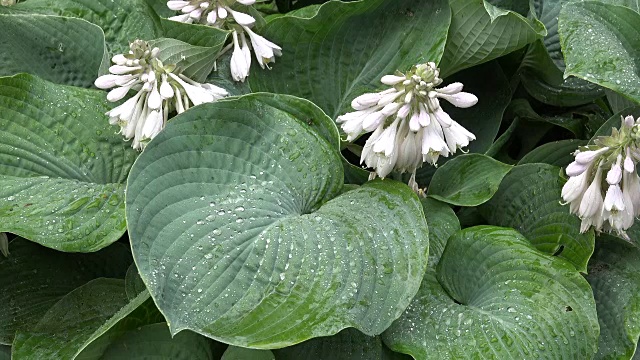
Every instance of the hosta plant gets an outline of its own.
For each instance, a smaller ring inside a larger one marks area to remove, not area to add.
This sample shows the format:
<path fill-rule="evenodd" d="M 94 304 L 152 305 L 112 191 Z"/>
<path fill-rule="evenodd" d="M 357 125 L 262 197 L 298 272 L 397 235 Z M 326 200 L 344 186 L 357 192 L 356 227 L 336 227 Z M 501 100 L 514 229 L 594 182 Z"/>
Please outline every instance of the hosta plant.
<path fill-rule="evenodd" d="M 25 0 L 0 3 L 0 359 L 382 359 L 634 359 L 640 335 L 640 175 L 640 29 L 640 6 L 634 1 L 340 0 Z"/>

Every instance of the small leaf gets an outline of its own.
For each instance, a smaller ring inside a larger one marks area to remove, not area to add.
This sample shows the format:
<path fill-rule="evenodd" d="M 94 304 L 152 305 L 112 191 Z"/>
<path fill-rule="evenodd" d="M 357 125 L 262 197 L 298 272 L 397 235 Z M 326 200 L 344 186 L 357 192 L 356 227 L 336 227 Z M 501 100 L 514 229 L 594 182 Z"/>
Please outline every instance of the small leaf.
<path fill-rule="evenodd" d="M 196 82 L 204 82 L 213 69 L 215 64 L 217 54 L 224 44 L 224 40 L 220 43 L 211 47 L 195 46 L 175 39 L 165 38 L 160 38 L 149 42 L 150 46 L 157 47 L 161 50 L 158 57 L 165 65 L 170 64 L 176 64 L 178 71 Z"/>
<path fill-rule="evenodd" d="M 428 269 L 419 292 L 407 310 L 383 335 L 384 342 L 393 350 L 410 354 L 416 359 L 461 359 L 465 358 L 528 359 L 537 358 L 590 359 L 597 349 L 598 323 L 593 296 L 588 283 L 567 261 L 538 252 L 522 235 L 511 229 L 486 226 L 479 226 L 460 231 L 450 238 L 436 270 Z"/>
<path fill-rule="evenodd" d="M 13 343 L 13 357 L 21 359 L 50 359 L 57 358 L 72 359 L 79 355 L 81 351 L 145 302 L 149 297 L 147 293 L 143 293 L 130 302 L 126 297 L 124 280 L 100 278 L 92 281 L 80 287 L 68 294 L 55 304 L 34 327 L 27 330 L 19 330 Z"/>
<path fill-rule="evenodd" d="M 34 325 L 58 300 L 76 288 L 98 277 L 105 277 L 124 278 L 125 270 L 132 260 L 127 247 L 117 243 L 96 253 L 84 254 L 68 254 L 52 250 L 20 238 L 11 241 L 11 255 L 8 259 L 0 258 L 0 301 L 3 305 L 0 309 L 0 343 L 10 344 L 13 340 L 15 332 L 21 327 Z"/>
<path fill-rule="evenodd" d="M 0 231 L 11 232 L 48 247 L 63 251 L 84 252 L 96 251 L 118 240 L 126 230 L 124 211 L 124 182 L 137 154 L 115 131 L 104 114 L 109 108 L 105 92 L 53 84 L 29 75 L 24 74 L 0 79 L 0 197 Z"/>
<path fill-rule="evenodd" d="M 497 192 L 491 200 L 479 208 L 483 216 L 493 225 L 512 227 L 528 238 L 537 249 L 548 254 L 556 254 L 572 263 L 578 271 L 586 272 L 588 261 L 593 252 L 595 239 L 593 231 L 589 231 L 583 234 L 579 233 L 580 225 L 580 219 L 576 216 L 569 213 L 569 207 L 561 205 L 561 189 L 565 182 L 560 176 L 560 168 L 545 164 L 526 164 L 515 166 L 503 180 Z"/>
<path fill-rule="evenodd" d="M 511 170 L 512 166 L 502 163 L 482 154 L 465 154 L 457 157 L 446 163 L 435 172 L 428 189 L 428 195 L 436 199 L 453 205 L 464 206 L 476 206 L 484 203 L 490 199 L 495 193 L 505 175 Z"/>

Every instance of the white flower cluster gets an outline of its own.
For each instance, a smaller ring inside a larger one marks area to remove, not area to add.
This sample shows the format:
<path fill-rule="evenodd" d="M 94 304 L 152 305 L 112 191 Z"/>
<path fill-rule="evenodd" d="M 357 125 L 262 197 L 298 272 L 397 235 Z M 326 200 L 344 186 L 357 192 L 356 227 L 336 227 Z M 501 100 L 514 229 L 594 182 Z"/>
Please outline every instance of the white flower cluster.
<path fill-rule="evenodd" d="M 624 238 L 628 238 L 625 231 L 633 225 L 634 218 L 640 214 L 640 178 L 636 171 L 636 165 L 640 158 L 640 150 L 636 144 L 640 129 L 640 118 L 636 121 L 632 116 L 628 116 L 622 120 L 621 130 L 614 129 L 611 136 L 601 137 L 596 140 L 595 144 L 574 152 L 575 160 L 567 166 L 566 173 L 570 178 L 564 186 L 561 194 L 564 201 L 570 205 L 570 211 L 582 219 L 581 232 L 585 232 L 593 226 L 597 232 L 604 230 L 615 231 Z"/>
<path fill-rule="evenodd" d="M 386 75 L 381 78 L 381 82 L 392 88 L 376 93 L 366 93 L 354 99 L 351 104 L 355 111 L 339 116 L 337 121 L 348 136 L 347 141 L 353 141 L 364 133 L 373 132 L 367 141 L 361 154 L 361 162 L 374 169 L 378 176 L 384 178 L 393 170 L 412 173 L 409 185 L 417 192 L 418 186 L 415 180 L 416 170 L 426 161 L 435 165 L 440 155 L 447 157 L 475 140 L 475 136 L 450 117 L 441 107 L 438 99 L 443 99 L 460 108 L 467 108 L 476 104 L 478 100 L 473 94 L 462 92 L 463 87 L 462 83 L 453 83 L 441 88 L 435 88 L 443 82 L 439 77 L 439 70 L 433 62 L 414 66 L 407 74 Z"/>
<path fill-rule="evenodd" d="M 143 149 L 147 141 L 155 137 L 165 125 L 170 111 L 175 110 L 179 114 L 194 106 L 204 103 L 215 101 L 229 94 L 226 90 L 211 84 L 202 84 L 195 82 L 183 75 L 176 72 L 175 65 L 164 65 L 158 58 L 160 48 L 150 48 L 147 42 L 140 40 L 135 40 L 130 46 L 129 54 L 117 54 L 112 59 L 114 65 L 109 68 L 110 74 L 104 75 L 96 79 L 95 86 L 102 89 L 111 89 L 106 98 L 113 103 L 124 98 L 130 90 L 138 91 L 135 95 L 105 114 L 110 117 L 110 123 L 121 127 L 121 133 L 127 140 L 133 138 L 133 149 Z"/>
<path fill-rule="evenodd" d="M 275 56 L 280 56 L 282 48 L 257 34 L 251 28 L 255 25 L 256 19 L 250 15 L 231 8 L 237 3 L 244 5 L 253 5 L 256 0 L 191 0 L 189 1 L 168 1 L 167 6 L 172 10 L 179 11 L 183 14 L 168 18 L 172 20 L 187 23 L 198 23 L 232 31 L 233 45 L 233 52 L 230 65 L 232 77 L 236 81 L 244 82 L 249 73 L 251 62 L 251 49 L 252 49 L 261 68 L 269 67 L 269 63 L 275 61 Z M 250 40 L 250 45 L 246 40 L 247 35 Z"/>

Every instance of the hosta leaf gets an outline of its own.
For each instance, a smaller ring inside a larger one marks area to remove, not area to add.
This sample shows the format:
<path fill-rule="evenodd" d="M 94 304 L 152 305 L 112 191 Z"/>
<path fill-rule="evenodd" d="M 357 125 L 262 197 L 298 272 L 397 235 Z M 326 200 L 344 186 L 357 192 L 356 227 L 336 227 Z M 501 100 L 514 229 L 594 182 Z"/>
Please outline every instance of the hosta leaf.
<path fill-rule="evenodd" d="M 636 106 L 638 105 L 636 103 L 622 96 L 617 93 L 610 90 L 606 90 L 605 93 L 610 106 L 612 112 L 617 113 L 625 109 Z"/>
<path fill-rule="evenodd" d="M 631 358 L 636 350 L 640 333 L 640 261 L 640 250 L 623 240 L 608 236 L 604 236 L 599 239 L 594 255 L 589 263 L 589 273 L 586 278 L 592 286 L 597 308 L 601 331 L 598 347 L 598 359 L 610 359 Z"/>
<path fill-rule="evenodd" d="M 521 48 L 544 36 L 546 32 L 544 25 L 537 20 L 529 20 L 516 12 L 500 9 L 483 0 L 450 0 L 452 14 L 450 27 L 445 50 L 442 60 L 441 68 L 443 76 L 447 76 L 462 70 L 494 59 Z"/>
<path fill-rule="evenodd" d="M 84 349 L 146 301 L 149 297 L 147 293 L 143 293 L 131 301 L 126 297 L 124 280 L 100 278 L 86 284 L 69 293 L 54 305 L 34 327 L 27 330 L 19 330 L 13 344 L 13 357 L 20 359 L 74 359 Z"/>
<path fill-rule="evenodd" d="M 604 95 L 604 89 L 597 85 L 573 76 L 567 78 L 563 81 L 556 79 L 557 73 L 565 70 L 564 58 L 561 50 L 560 39 L 558 32 L 558 19 L 562 6 L 568 0 L 533 0 L 537 18 L 546 26 L 547 34 L 543 40 L 543 46 L 540 52 L 536 51 L 537 58 L 533 59 L 528 55 L 525 61 L 534 61 L 529 65 L 529 69 L 521 74 L 521 80 L 528 93 L 540 102 L 556 106 L 575 106 L 588 103 Z M 542 71 L 551 74 L 551 79 L 535 74 Z M 547 62 L 553 60 L 553 65 Z"/>
<path fill-rule="evenodd" d="M 0 15 L 0 26 L 7 35 L 0 38 L 0 76 L 13 75 L 22 72 L 27 72 L 53 82 L 84 87 L 91 87 L 98 74 L 102 60 L 106 51 L 103 32 L 99 27 L 81 19 L 54 16 L 17 14 L 11 15 Z"/>
<path fill-rule="evenodd" d="M 405 71 L 415 64 L 431 61 L 438 63 L 442 55 L 450 18 L 449 7 L 444 0 L 419 1 L 407 0 L 368 0 L 349 3 L 334 1 L 323 4 L 313 18 L 303 18 L 292 15 L 285 15 L 272 20 L 262 32 L 264 36 L 282 47 L 282 57 L 278 57 L 271 71 L 263 71 L 255 65 L 249 78 L 251 87 L 254 91 L 265 91 L 290 94 L 311 100 L 321 108 L 333 119 L 342 113 L 350 111 L 350 103 L 356 96 L 382 88 L 380 79 L 383 75 L 392 74 L 397 70 Z"/>
<path fill-rule="evenodd" d="M 0 345 L 0 360 L 11 360 L 11 347 L 9 346 Z"/>
<path fill-rule="evenodd" d="M 123 359 L 134 360 L 140 360 L 152 358 L 158 360 L 215 360 L 210 344 L 210 340 L 200 335 L 190 332 L 185 331 L 172 338 L 166 323 L 157 323 L 131 330 L 125 333 L 108 347 L 101 359 L 104 360 L 119 360 Z"/>
<path fill-rule="evenodd" d="M 160 20 L 151 7 L 143 0 L 120 0 L 116 1 L 108 0 L 30 0 L 28 1 L 20 2 L 10 7 L 12 12 L 18 12 L 56 15 L 80 18 L 84 19 L 99 26 L 103 29 L 108 49 L 112 53 L 119 53 L 128 52 L 130 42 L 136 39 L 150 40 L 158 37 L 162 32 Z"/>
<path fill-rule="evenodd" d="M 429 266 L 435 268 L 443 252 L 449 237 L 461 228 L 458 218 L 453 210 L 446 204 L 430 198 L 425 198 L 421 200 L 429 229 Z"/>
<path fill-rule="evenodd" d="M 531 95 L 538 101 L 555 106 L 568 107 L 586 104 L 604 96 L 604 89 L 596 84 L 588 82 L 582 79 L 572 76 L 566 79 L 559 85 L 551 85 L 538 78 L 531 76 L 530 72 L 526 71 L 521 75 L 522 84 L 530 95 Z"/>
<path fill-rule="evenodd" d="M 273 351 L 276 360 L 298 360 L 303 359 L 326 360 L 384 360 L 383 345 L 380 337 L 370 337 L 352 328 L 348 328 L 333 336 L 317 338 L 289 347 Z"/>
<path fill-rule="evenodd" d="M 315 337 L 331 335 L 346 327 L 355 327 L 370 335 L 381 333 L 403 310 L 417 290 L 426 265 L 428 244 L 426 222 L 418 199 L 405 185 L 388 180 L 374 182 L 342 194 L 343 173 L 336 135 L 330 143 L 296 114 L 304 114 L 309 102 L 281 94 L 279 107 L 272 106 L 273 95 L 256 94 L 201 106 L 178 116 L 150 143 L 134 166 L 127 187 L 127 218 L 134 257 L 141 275 L 156 303 L 167 319 L 173 333 L 189 329 L 233 345 L 260 348 L 279 348 Z"/>
<path fill-rule="evenodd" d="M 98 252 L 89 254 L 70 254 L 54 251 L 20 238 L 11 241 L 11 253 L 8 258 L 0 257 L 0 303 L 4 305 L 0 307 L 0 343 L 10 344 L 13 340 L 16 330 L 20 327 L 33 325 L 62 297 L 76 288 L 98 277 L 124 277 L 126 268 L 132 260 L 127 248 L 121 244 L 115 244 Z"/>
<path fill-rule="evenodd" d="M 228 36 L 229 32 L 221 29 L 199 24 L 189 24 L 165 19 L 161 19 L 164 37 L 179 40 L 195 46 L 208 47 L 222 47 Z M 164 7 L 166 7 L 166 1 L 162 1 Z"/>
<path fill-rule="evenodd" d="M 84 252 L 95 251 L 115 241 L 124 233 L 126 226 L 124 214 L 124 182 L 137 154 L 115 131 L 104 114 L 109 108 L 104 92 L 53 84 L 29 75 L 24 74 L 0 79 L 0 231 L 12 232 L 48 247 L 63 251 Z"/>
<path fill-rule="evenodd" d="M 539 252 L 523 237 L 512 229 L 483 226 L 463 230 L 450 238 L 436 270 L 428 270 L 419 292 L 405 313 L 383 335 L 383 340 L 393 350 L 410 354 L 416 359 L 459 359 L 463 358 L 528 359 L 536 358 L 589 359 L 597 349 L 598 325 L 593 296 L 589 285 L 569 262 Z"/>
<path fill-rule="evenodd" d="M 561 11 L 559 21 L 559 33 L 566 64 L 565 76 L 573 75 L 613 90 L 636 102 L 640 102 L 640 89 L 637 85 L 640 80 L 638 65 L 636 59 L 640 58 L 640 30 L 634 25 L 640 22 L 640 14 L 627 7 L 607 4 L 594 1 L 567 3 Z"/>
<path fill-rule="evenodd" d="M 581 146 L 587 145 L 588 140 L 569 139 L 544 144 L 536 148 L 527 154 L 519 161 L 519 165 L 531 163 L 543 163 L 562 167 L 566 167 L 570 163 L 574 161 L 574 157 L 572 154 Z"/>
<path fill-rule="evenodd" d="M 431 181 L 427 194 L 433 198 L 453 205 L 464 206 L 477 206 L 489 200 L 496 192 L 504 176 L 511 170 L 512 166 L 502 163 L 482 154 L 466 154 L 453 159 L 437 169 Z"/>
<path fill-rule="evenodd" d="M 204 82 L 214 67 L 217 54 L 224 44 L 224 41 L 211 47 L 195 46 L 179 40 L 168 38 L 163 38 L 150 41 L 150 46 L 157 47 L 162 50 L 158 56 L 164 64 L 176 64 L 180 72 L 191 79 L 197 82 Z"/>
<path fill-rule="evenodd" d="M 580 219 L 576 216 L 569 213 L 569 207 L 561 205 L 561 189 L 565 182 L 560 176 L 560 168 L 545 164 L 523 164 L 515 167 L 503 180 L 498 191 L 491 200 L 480 208 L 482 215 L 493 225 L 512 227 L 527 237 L 538 250 L 550 254 L 556 254 L 572 263 L 579 271 L 586 272 L 587 263 L 593 252 L 595 239 L 593 232 L 580 233 Z"/>

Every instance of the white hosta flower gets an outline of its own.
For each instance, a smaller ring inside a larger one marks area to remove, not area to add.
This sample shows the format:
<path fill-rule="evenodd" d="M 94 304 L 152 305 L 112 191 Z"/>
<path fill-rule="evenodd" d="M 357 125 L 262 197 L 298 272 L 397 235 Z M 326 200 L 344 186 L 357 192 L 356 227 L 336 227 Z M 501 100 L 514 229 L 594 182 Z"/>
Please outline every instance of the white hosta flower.
<path fill-rule="evenodd" d="M 254 32 L 247 26 L 241 26 L 249 36 L 253 50 L 260 66 L 264 69 L 265 67 L 269 68 L 269 63 L 275 62 L 275 56 L 282 56 L 282 51 L 281 53 L 282 48 L 259 35 Z"/>
<path fill-rule="evenodd" d="M 114 102 L 123 99 L 131 90 L 136 91 L 135 95 L 106 113 L 110 119 L 110 123 L 121 127 L 121 133 L 127 139 L 133 139 L 132 146 L 136 149 L 143 149 L 147 141 L 155 137 L 164 127 L 167 121 L 169 112 L 175 109 L 178 114 L 184 112 L 192 106 L 215 101 L 227 95 L 226 90 L 210 84 L 201 84 L 193 81 L 181 74 L 175 74 L 175 65 L 165 65 L 157 58 L 160 52 L 158 48 L 150 48 L 146 41 L 137 40 L 130 44 L 130 53 L 115 55 L 111 61 L 115 64 L 109 68 L 111 74 L 104 75 L 95 80 L 95 86 L 102 89 L 112 89 L 107 95 L 108 100 Z"/>
<path fill-rule="evenodd" d="M 251 56 L 249 47 L 246 41 L 245 33 L 241 33 L 239 37 L 238 34 L 235 30 L 232 35 L 233 35 L 234 50 L 231 59 L 230 69 L 231 71 L 232 77 L 235 81 L 239 81 L 244 82 L 249 73 L 251 62 Z M 238 37 L 242 38 L 241 39 L 242 45 L 241 47 Z"/>
<path fill-rule="evenodd" d="M 251 16 L 245 13 L 230 8 L 237 2 L 244 5 L 252 5 L 256 1 L 216 0 L 192 0 L 190 1 L 167 1 L 167 7 L 172 10 L 181 12 L 182 14 L 171 17 L 168 19 L 175 21 L 186 23 L 198 23 L 221 28 L 228 20 L 233 19 L 234 22 L 241 25 L 253 25 L 256 20 Z"/>
<path fill-rule="evenodd" d="M 233 35 L 233 52 L 230 63 L 231 76 L 234 80 L 244 82 L 249 73 L 251 62 L 251 57 L 250 53 L 252 48 L 261 68 L 270 68 L 269 64 L 275 61 L 275 56 L 282 56 L 282 48 L 276 44 L 255 33 L 252 29 L 256 22 L 255 18 L 248 14 L 238 10 L 237 4 L 247 6 L 255 4 L 255 0 L 192 0 L 188 1 L 168 1 L 167 6 L 172 10 L 181 12 L 181 14 L 169 18 L 170 20 L 187 23 L 197 23 L 231 31 Z M 248 35 L 250 43 L 245 39 Z M 228 47 L 222 51 L 227 51 Z"/>
<path fill-rule="evenodd" d="M 566 169 L 569 179 L 562 189 L 562 197 L 565 202 L 570 204 L 570 212 L 576 214 L 582 219 L 581 232 L 585 232 L 592 227 L 597 231 L 607 230 L 614 231 L 624 238 L 628 239 L 625 230 L 632 226 L 635 216 L 640 215 L 640 178 L 636 172 L 636 163 L 640 158 L 637 144 L 640 128 L 640 121 L 635 121 L 632 117 L 628 116 L 622 119 L 622 125 L 620 131 L 614 130 L 610 136 L 598 138 L 594 144 L 583 150 L 579 150 L 574 153 L 575 159 Z"/>
<path fill-rule="evenodd" d="M 365 144 L 361 158 L 361 162 L 374 169 L 378 176 L 385 177 L 393 170 L 412 173 L 409 185 L 416 190 L 415 172 L 425 161 L 435 165 L 440 156 L 446 157 L 467 146 L 476 137 L 450 117 L 440 106 L 440 98 L 457 107 L 464 108 L 475 105 L 478 100 L 473 94 L 462 92 L 463 87 L 462 83 L 454 83 L 441 88 L 435 88 L 443 82 L 439 77 L 439 71 L 433 62 L 415 66 L 405 74 L 386 75 L 381 78 L 381 83 L 393 87 L 377 93 L 368 93 L 358 96 L 352 101 L 351 106 L 355 111 L 339 116 L 337 121 L 347 135 L 347 141 L 353 141 L 364 133 L 373 132 Z"/>

